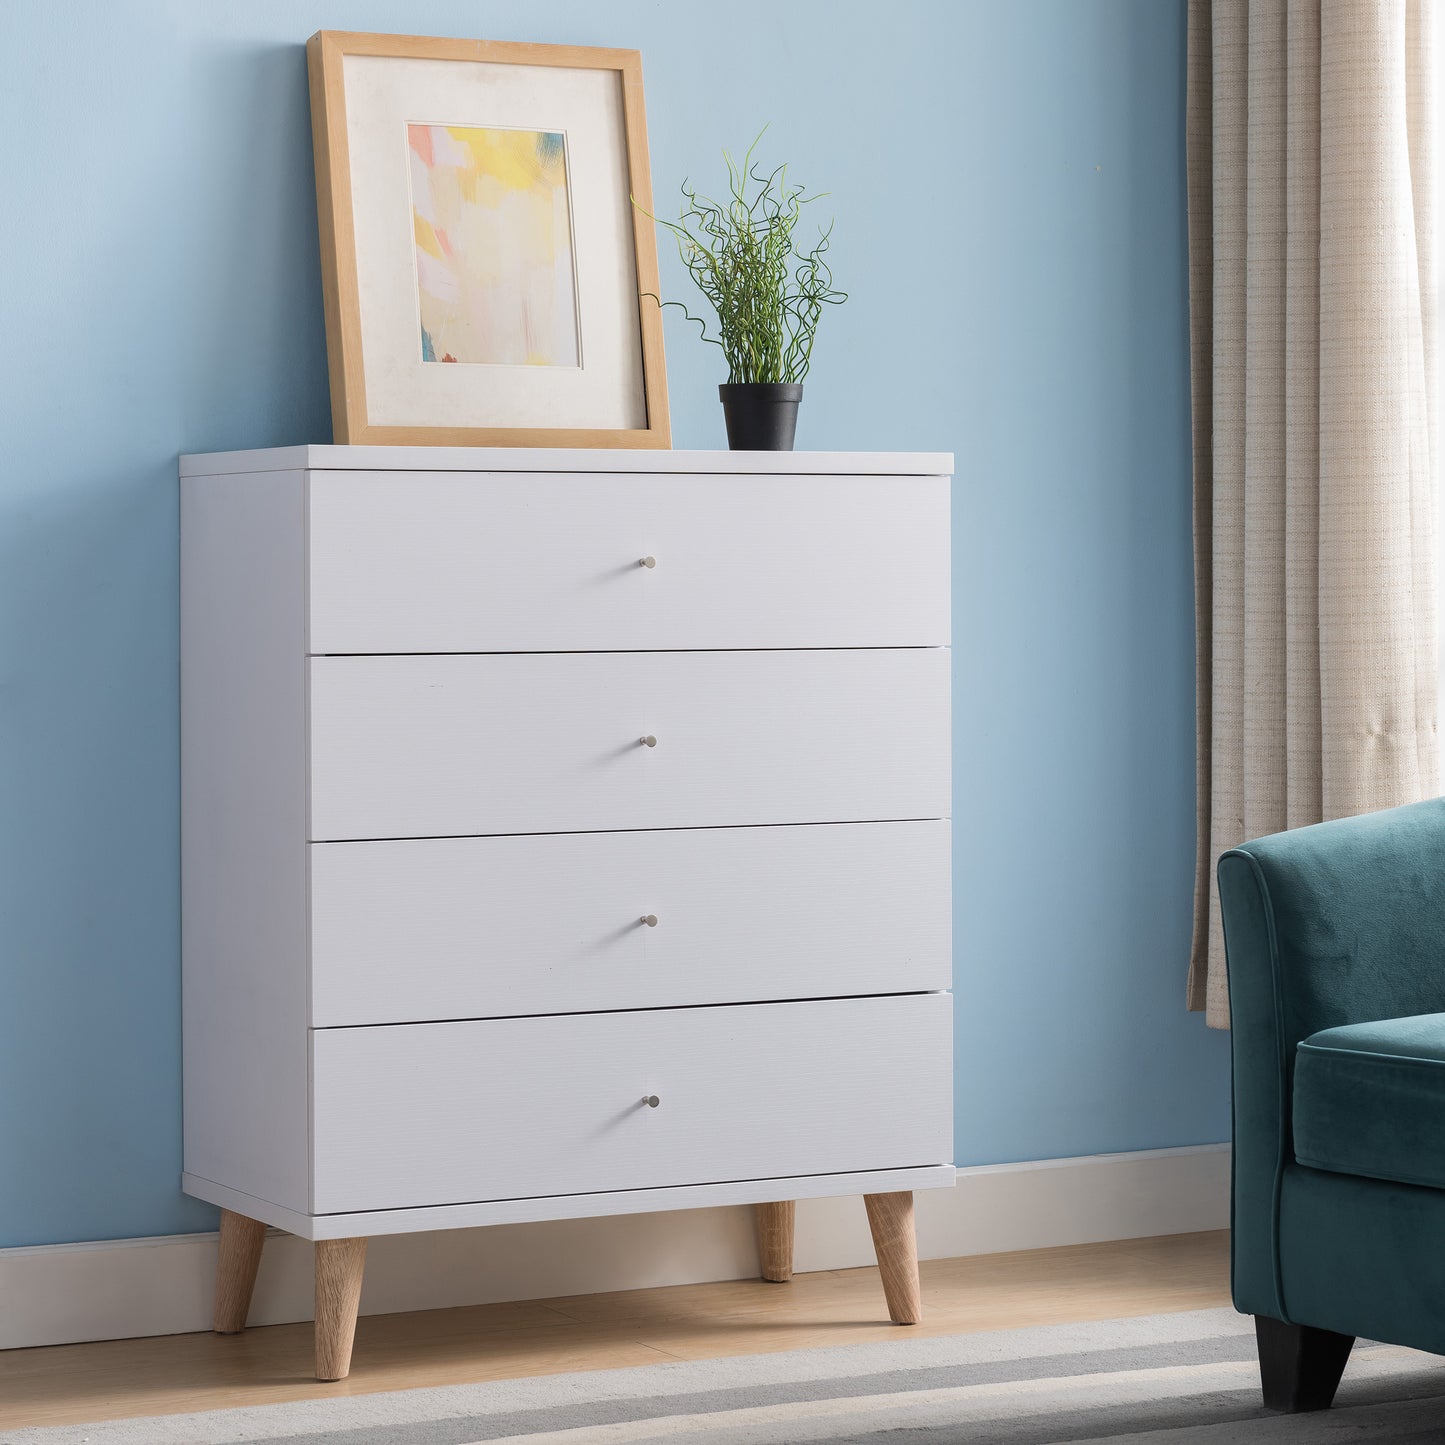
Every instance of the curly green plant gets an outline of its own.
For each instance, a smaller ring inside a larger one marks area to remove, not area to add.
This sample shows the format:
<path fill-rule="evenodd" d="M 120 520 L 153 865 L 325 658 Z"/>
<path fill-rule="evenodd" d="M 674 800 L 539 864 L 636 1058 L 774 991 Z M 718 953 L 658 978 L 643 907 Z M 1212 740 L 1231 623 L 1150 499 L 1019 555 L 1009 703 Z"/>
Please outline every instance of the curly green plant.
<path fill-rule="evenodd" d="M 739 164 L 724 150 L 729 196 L 721 202 L 702 195 L 685 180 L 681 187 L 684 204 L 677 222 L 651 217 L 674 234 L 682 261 L 717 318 L 716 334 L 681 301 L 665 301 L 648 293 L 661 307 L 674 306 L 699 327 L 701 338 L 724 352 L 731 383 L 800 383 L 807 374 L 822 308 L 846 301 L 846 293 L 836 289 L 825 257 L 830 245 L 832 223 L 821 229 L 812 249 L 800 249 L 796 233 L 806 206 L 821 198 L 788 183 L 786 164 L 766 173 L 753 164 L 753 154 L 762 138 L 761 131 Z"/>

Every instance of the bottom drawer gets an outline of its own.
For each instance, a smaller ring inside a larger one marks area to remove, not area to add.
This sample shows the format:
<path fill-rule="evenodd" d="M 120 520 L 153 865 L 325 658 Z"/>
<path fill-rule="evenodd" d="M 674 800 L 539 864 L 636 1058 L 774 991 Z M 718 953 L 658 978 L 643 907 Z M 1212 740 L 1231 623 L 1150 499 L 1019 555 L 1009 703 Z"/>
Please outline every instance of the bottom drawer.
<path fill-rule="evenodd" d="M 313 1032 L 313 1212 L 335 1213 L 940 1164 L 952 1158 L 952 995 L 921 995 L 320 1030 Z"/>

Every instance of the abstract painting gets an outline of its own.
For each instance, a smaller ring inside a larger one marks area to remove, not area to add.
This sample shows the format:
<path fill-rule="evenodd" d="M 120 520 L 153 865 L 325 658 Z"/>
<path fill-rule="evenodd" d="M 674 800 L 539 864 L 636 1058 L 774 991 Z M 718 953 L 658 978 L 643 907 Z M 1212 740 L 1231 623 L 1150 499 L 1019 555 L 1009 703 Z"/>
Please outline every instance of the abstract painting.
<path fill-rule="evenodd" d="M 407 124 L 407 133 L 422 361 L 433 362 L 578 368 L 580 353 L 565 136 L 557 131 Z"/>
<path fill-rule="evenodd" d="M 667 448 L 670 428 L 640 55 L 633 50 L 322 30 L 307 42 L 333 436 L 340 445 Z"/>

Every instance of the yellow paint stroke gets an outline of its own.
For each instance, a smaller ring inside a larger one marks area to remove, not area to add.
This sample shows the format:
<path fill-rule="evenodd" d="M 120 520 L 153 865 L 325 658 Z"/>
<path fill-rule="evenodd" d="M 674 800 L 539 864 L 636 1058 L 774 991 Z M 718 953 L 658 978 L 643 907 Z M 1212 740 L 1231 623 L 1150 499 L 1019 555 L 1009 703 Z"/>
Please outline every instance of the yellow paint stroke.
<path fill-rule="evenodd" d="M 560 156 L 555 161 L 544 160 L 537 148 L 537 133 L 528 131 L 511 131 L 487 128 L 447 127 L 449 136 L 472 155 L 472 174 L 478 179 L 485 177 L 506 189 L 522 191 L 532 190 L 540 184 L 549 186 L 557 184 L 562 176 L 563 167 Z"/>
<path fill-rule="evenodd" d="M 444 255 L 432 225 L 425 218 L 413 211 L 414 231 L 416 243 L 420 249 L 439 259 Z"/>

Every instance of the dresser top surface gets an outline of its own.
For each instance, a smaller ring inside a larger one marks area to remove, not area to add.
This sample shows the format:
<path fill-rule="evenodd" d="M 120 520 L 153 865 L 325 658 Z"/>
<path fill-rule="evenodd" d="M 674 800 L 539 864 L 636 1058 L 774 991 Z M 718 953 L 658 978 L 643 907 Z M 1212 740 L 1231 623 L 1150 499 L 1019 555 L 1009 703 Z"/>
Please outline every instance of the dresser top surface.
<path fill-rule="evenodd" d="M 945 476 L 953 473 L 952 453 L 902 452 L 769 452 L 534 448 L 471 448 L 412 446 L 354 446 L 312 444 L 289 447 L 182 455 L 179 462 L 181 477 L 300 470 L 382 471 L 569 472 L 680 474 L 740 474 Z"/>

